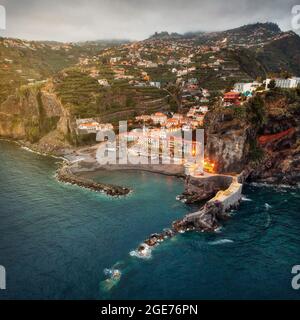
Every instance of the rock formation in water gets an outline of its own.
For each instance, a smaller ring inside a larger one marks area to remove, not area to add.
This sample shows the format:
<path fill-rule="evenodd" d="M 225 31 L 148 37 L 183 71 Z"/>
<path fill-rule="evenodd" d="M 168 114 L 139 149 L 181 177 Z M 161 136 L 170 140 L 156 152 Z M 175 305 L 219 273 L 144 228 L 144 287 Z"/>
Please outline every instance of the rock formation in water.
<path fill-rule="evenodd" d="M 233 178 L 224 175 L 224 176 L 201 177 L 201 179 L 192 176 L 188 176 L 185 181 L 185 189 L 182 195 L 185 200 L 187 204 L 196 203 L 206 200 L 212 197 L 220 190 L 224 190 L 228 188 Z"/>

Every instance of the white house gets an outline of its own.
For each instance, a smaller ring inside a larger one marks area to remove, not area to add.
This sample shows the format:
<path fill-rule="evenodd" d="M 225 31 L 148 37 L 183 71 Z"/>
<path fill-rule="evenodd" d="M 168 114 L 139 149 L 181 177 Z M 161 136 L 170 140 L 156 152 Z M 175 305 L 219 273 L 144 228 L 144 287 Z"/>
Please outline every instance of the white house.
<path fill-rule="evenodd" d="M 110 63 L 113 64 L 118 62 L 123 58 L 119 57 L 111 57 L 110 59 Z"/>
<path fill-rule="evenodd" d="M 199 106 L 198 110 L 200 111 L 198 112 L 207 113 L 208 111 L 208 106 Z"/>
<path fill-rule="evenodd" d="M 248 92 L 252 93 L 254 91 L 260 86 L 262 85 L 261 83 L 257 82 L 252 82 L 248 83 L 236 83 L 234 86 L 234 92 L 244 93 Z"/>
<path fill-rule="evenodd" d="M 106 87 L 110 86 L 107 79 L 99 79 L 98 82 L 100 86 L 102 86 Z"/>
<path fill-rule="evenodd" d="M 295 88 L 297 88 L 298 85 L 300 85 L 300 77 L 291 77 L 293 78 L 283 79 L 279 78 L 275 79 L 266 79 L 265 83 L 266 87 L 266 91 L 267 90 L 269 85 L 272 80 L 275 80 L 276 86 L 277 87 L 290 89 Z"/>
<path fill-rule="evenodd" d="M 155 87 L 159 89 L 161 88 L 161 83 L 159 82 L 150 82 L 150 86 L 153 87 Z"/>

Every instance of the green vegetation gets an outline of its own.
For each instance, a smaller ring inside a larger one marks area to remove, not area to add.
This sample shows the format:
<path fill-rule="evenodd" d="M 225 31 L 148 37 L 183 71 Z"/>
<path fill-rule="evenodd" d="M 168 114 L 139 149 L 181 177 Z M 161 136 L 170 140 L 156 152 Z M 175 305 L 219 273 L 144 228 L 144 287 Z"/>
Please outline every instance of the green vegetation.
<path fill-rule="evenodd" d="M 249 122 L 256 128 L 260 128 L 266 121 L 266 117 L 265 106 L 264 100 L 259 96 L 257 95 L 252 98 L 246 103 L 246 117 Z"/>
<path fill-rule="evenodd" d="M 34 143 L 38 141 L 40 137 L 40 124 L 39 119 L 34 117 L 35 118 L 30 119 L 25 122 L 26 134 L 27 139 L 32 143 Z"/>
<path fill-rule="evenodd" d="M 239 106 L 233 105 L 228 107 L 226 107 L 230 110 L 232 110 L 234 117 L 239 119 L 244 120 L 246 118 L 246 114 L 247 114 L 246 110 L 244 106 Z"/>
<path fill-rule="evenodd" d="M 100 96 L 100 87 L 97 81 L 86 74 L 74 68 L 66 71 L 67 75 L 66 76 L 60 75 L 60 77 L 55 79 L 57 92 L 63 103 L 70 108 L 73 114 L 80 116 L 92 116 L 97 114 L 97 100 Z"/>
<path fill-rule="evenodd" d="M 276 83 L 274 79 L 272 79 L 268 85 L 268 89 L 272 90 L 276 88 Z"/>
<path fill-rule="evenodd" d="M 250 140 L 249 145 L 249 157 L 250 161 L 253 161 L 254 163 L 258 163 L 262 161 L 264 157 L 264 153 L 263 149 L 259 146 L 256 140 L 257 139 L 252 139 L 254 140 Z"/>

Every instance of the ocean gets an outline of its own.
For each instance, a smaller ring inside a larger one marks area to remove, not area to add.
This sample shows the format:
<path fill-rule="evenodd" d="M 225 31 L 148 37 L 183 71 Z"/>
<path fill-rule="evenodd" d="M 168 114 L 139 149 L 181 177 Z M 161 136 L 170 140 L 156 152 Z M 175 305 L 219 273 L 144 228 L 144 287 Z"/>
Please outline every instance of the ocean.
<path fill-rule="evenodd" d="M 127 197 L 114 198 L 75 186 L 57 182 L 54 175 L 60 160 L 29 152 L 11 143 L 0 141 L 0 264 L 6 268 L 6 290 L 0 290 L 0 299 L 300 299 L 300 291 L 292 288 L 292 267 L 300 264 L 300 189 L 247 184 L 243 191 L 244 197 L 239 210 L 231 212 L 232 216 L 216 234 L 193 232 L 182 234 L 164 242 L 152 251 L 150 258 L 142 259 L 135 256 L 134 251 L 142 241 L 151 234 L 169 227 L 174 220 L 195 209 L 175 199 L 183 190 L 183 179 L 144 172 L 125 171 L 119 172 L 99 172 L 94 175 L 96 180 L 130 187 L 133 191 Z M 105 269 L 118 269 L 121 273 L 121 279 L 111 280 L 104 274 Z"/>

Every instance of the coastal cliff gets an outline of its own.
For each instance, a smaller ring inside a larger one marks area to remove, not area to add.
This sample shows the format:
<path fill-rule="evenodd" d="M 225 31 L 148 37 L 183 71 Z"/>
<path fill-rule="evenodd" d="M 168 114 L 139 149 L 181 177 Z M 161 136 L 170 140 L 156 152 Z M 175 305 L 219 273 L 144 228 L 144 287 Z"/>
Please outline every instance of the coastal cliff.
<path fill-rule="evenodd" d="M 70 138 L 74 133 L 74 120 L 66 108 L 64 108 L 55 93 L 53 93 L 49 87 L 42 85 L 30 85 L 21 87 L 16 94 L 11 96 L 0 105 L 0 136 L 17 140 L 21 140 L 39 150 L 50 153 L 59 153 L 59 150 L 70 145 Z"/>
<path fill-rule="evenodd" d="M 238 173 L 246 169 L 249 171 L 249 180 L 271 183 L 296 184 L 300 182 L 300 141 L 299 137 L 300 125 L 300 94 L 299 90 L 285 90 L 275 89 L 255 96 L 247 102 L 240 106 L 224 108 L 217 106 L 206 115 L 206 141 L 205 154 L 208 158 L 216 163 L 216 169 L 218 173 Z"/>
<path fill-rule="evenodd" d="M 268 92 L 263 95 L 265 103 L 265 121 L 259 129 L 257 133 L 257 144 L 262 154 L 261 161 L 252 165 L 253 170 L 249 176 L 249 180 L 254 181 L 281 184 L 297 185 L 300 181 L 300 138 L 299 134 L 300 130 L 300 89 L 292 91 L 284 91 L 276 90 L 273 92 Z"/>
<path fill-rule="evenodd" d="M 224 108 L 219 102 L 207 113 L 205 120 L 206 128 L 205 132 L 206 136 L 205 155 L 209 160 L 215 162 L 215 170 L 218 175 L 198 178 L 189 176 L 185 182 L 185 187 L 182 197 L 188 203 L 200 203 L 205 200 L 211 199 L 218 191 L 227 189 L 233 176 L 239 175 L 240 182 L 259 182 L 273 184 L 300 185 L 300 141 L 299 137 L 300 127 L 300 90 L 285 90 L 275 89 L 256 95 L 242 105 Z"/>

